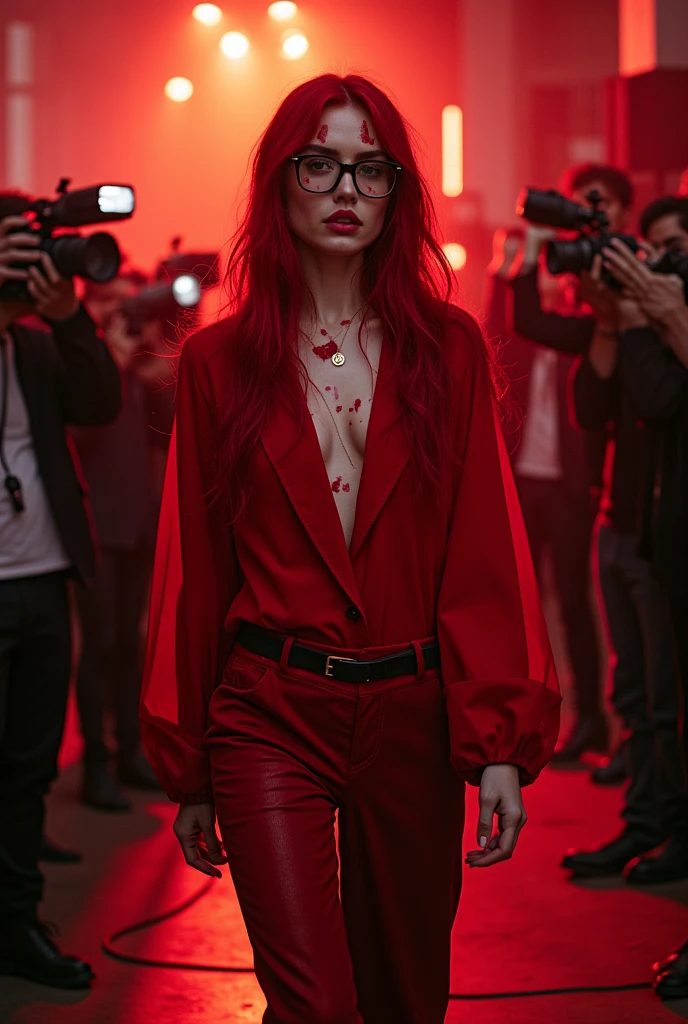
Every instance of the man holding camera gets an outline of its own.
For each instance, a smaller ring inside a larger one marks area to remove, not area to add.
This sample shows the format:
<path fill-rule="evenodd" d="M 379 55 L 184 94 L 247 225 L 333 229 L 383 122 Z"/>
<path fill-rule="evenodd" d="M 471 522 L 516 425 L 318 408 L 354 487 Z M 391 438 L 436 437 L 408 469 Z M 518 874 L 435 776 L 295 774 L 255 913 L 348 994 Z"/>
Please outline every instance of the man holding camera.
<path fill-rule="evenodd" d="M 26 197 L 0 193 L 0 552 L 0 866 L 0 973 L 17 975 L 62 988 L 87 988 L 94 977 L 88 964 L 61 952 L 37 914 L 44 882 L 37 865 L 42 833 L 45 794 L 56 775 L 58 751 L 63 728 L 71 665 L 67 578 L 88 581 L 94 574 L 95 556 L 83 488 L 65 432 L 66 424 L 104 424 L 116 416 L 121 401 L 118 370 L 92 321 L 75 296 L 72 280 L 61 277 L 28 222 L 16 213 L 27 209 Z M 35 313 L 47 323 L 47 331 L 20 321 Z"/>
<path fill-rule="evenodd" d="M 630 678 L 624 684 L 626 718 L 631 717 L 632 762 L 637 762 L 627 799 L 626 818 L 629 806 L 639 804 L 635 790 L 645 789 L 648 808 L 655 804 L 655 839 L 668 841 L 658 856 L 643 858 L 626 872 L 629 883 L 652 884 L 688 879 L 688 795 L 682 746 L 678 731 L 680 708 L 675 651 L 681 676 L 686 676 L 686 618 L 675 612 L 687 587 L 682 573 L 676 573 L 676 565 L 685 563 L 686 546 L 684 485 L 679 464 L 682 457 L 680 431 L 688 399 L 685 368 L 688 363 L 688 200 L 668 196 L 651 204 L 641 215 L 641 231 L 652 247 L 643 263 L 618 238 L 602 251 L 602 264 L 624 290 L 614 292 L 618 313 L 619 336 L 591 349 L 587 361 L 580 366 L 579 379 L 596 373 L 598 380 L 591 383 L 603 401 L 616 390 L 629 407 L 628 419 L 644 419 L 650 441 L 645 476 L 642 541 L 639 550 L 635 538 L 628 538 L 629 551 L 623 559 L 613 558 L 618 574 L 626 567 L 636 577 L 636 586 L 656 593 L 663 618 L 642 632 L 648 646 L 662 645 L 648 660 L 647 672 L 635 669 L 637 694 Z M 674 634 L 664 610 L 666 595 L 674 612 Z M 661 526 L 655 503 L 655 490 L 661 490 Z M 600 555 L 608 541 L 600 538 Z M 650 608 L 642 602 L 646 613 L 656 607 L 654 600 Z M 675 267 L 678 273 L 657 273 Z M 639 747 L 634 757 L 633 743 Z"/>
<path fill-rule="evenodd" d="M 606 446 L 605 427 L 580 439 L 568 422 L 567 383 L 574 356 L 586 352 L 594 338 L 616 331 L 614 304 L 586 272 L 580 275 L 576 288 L 577 294 L 568 311 L 545 311 L 537 272 L 542 246 L 557 234 L 552 228 L 528 224 L 520 269 L 512 280 L 514 330 L 540 347 L 533 352 L 522 442 L 514 468 L 529 537 L 535 550 L 542 546 L 542 536 L 549 540 L 553 569 L 574 679 L 577 718 L 570 734 L 551 761 L 554 765 L 575 762 L 587 751 L 605 752 L 608 745 L 608 729 L 603 707 L 599 649 L 590 594 L 590 549 Z M 592 193 L 597 195 L 597 209 L 606 217 L 612 231 L 622 231 L 628 222 L 633 196 L 631 183 L 623 171 L 604 165 L 584 165 L 568 170 L 562 188 L 571 201 L 590 210 Z M 623 778 L 623 765 L 618 763 L 596 770 L 601 782 Z"/>
<path fill-rule="evenodd" d="M 688 724 L 684 708 L 688 707 L 688 536 L 686 529 L 688 513 L 688 198 L 670 196 L 652 203 L 642 215 L 642 233 L 653 243 L 662 269 L 675 271 L 666 275 L 653 273 L 624 247 L 617 245 L 604 255 L 609 269 L 625 289 L 619 304 L 620 333 L 618 359 L 620 377 L 638 414 L 644 419 L 651 439 L 639 552 L 652 561 L 654 572 L 665 588 L 671 612 L 680 679 L 683 692 L 682 741 L 685 766 L 688 770 Z M 642 859 L 632 870 L 638 882 L 667 881 L 688 876 L 688 798 L 683 803 L 677 810 L 670 841 L 657 857 Z M 662 963 L 655 964 L 655 990 L 663 1000 L 688 997 L 688 941 Z"/>

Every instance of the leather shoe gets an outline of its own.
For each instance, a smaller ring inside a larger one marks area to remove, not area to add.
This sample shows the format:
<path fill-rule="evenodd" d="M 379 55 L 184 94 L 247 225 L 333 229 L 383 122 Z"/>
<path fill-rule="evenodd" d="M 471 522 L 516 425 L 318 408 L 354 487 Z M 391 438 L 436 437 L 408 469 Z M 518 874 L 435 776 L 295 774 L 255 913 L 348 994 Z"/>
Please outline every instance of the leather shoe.
<path fill-rule="evenodd" d="M 668 965 L 665 969 L 660 971 L 654 981 L 654 990 L 663 1000 L 676 999 L 688 997 L 688 943 L 686 943 Z"/>
<path fill-rule="evenodd" d="M 688 836 L 678 836 L 669 840 L 663 850 L 655 856 L 643 858 L 629 868 L 626 874 L 626 880 L 629 884 L 638 885 L 651 885 L 681 881 L 688 878 Z"/>
<path fill-rule="evenodd" d="M 601 715 L 597 717 L 588 717 L 579 719 L 569 736 L 561 747 L 553 755 L 550 764 L 554 766 L 578 762 L 585 751 L 592 751 L 604 753 L 608 747 L 608 725 L 605 718 Z"/>
<path fill-rule="evenodd" d="M 623 784 L 628 777 L 627 760 L 627 749 L 626 744 L 622 744 L 606 764 L 596 767 L 591 773 L 591 781 L 595 784 L 601 786 L 615 786 Z"/>
<path fill-rule="evenodd" d="M 121 784 L 149 791 L 163 792 L 149 763 L 142 752 L 138 751 L 120 759 L 118 765 L 118 777 Z"/>
<path fill-rule="evenodd" d="M 82 854 L 77 851 L 63 847 L 47 837 L 43 834 L 39 854 L 39 860 L 44 862 L 68 864 L 73 864 L 80 863 L 83 859 Z"/>
<path fill-rule="evenodd" d="M 653 965 L 653 971 L 655 975 L 662 973 L 670 968 L 674 961 L 682 954 L 688 955 L 688 941 L 669 955 L 665 960 L 657 962 Z"/>
<path fill-rule="evenodd" d="M 131 810 L 131 803 L 121 791 L 114 779 L 110 774 L 106 763 L 95 762 L 84 764 L 84 778 L 82 794 L 82 799 L 85 804 L 98 810 L 110 812 L 126 812 Z"/>
<path fill-rule="evenodd" d="M 576 877 L 603 877 L 621 875 L 626 865 L 641 854 L 646 853 L 658 846 L 658 841 L 632 829 L 626 829 L 617 838 L 593 851 L 570 850 L 561 861 L 561 866 L 572 871 Z"/>
<path fill-rule="evenodd" d="M 34 918 L 3 921 L 0 930 L 0 974 L 26 978 L 43 984 L 65 989 L 88 989 L 95 976 L 89 964 L 75 957 L 62 953 L 53 939 L 55 928 L 46 922 L 41 922 Z"/>

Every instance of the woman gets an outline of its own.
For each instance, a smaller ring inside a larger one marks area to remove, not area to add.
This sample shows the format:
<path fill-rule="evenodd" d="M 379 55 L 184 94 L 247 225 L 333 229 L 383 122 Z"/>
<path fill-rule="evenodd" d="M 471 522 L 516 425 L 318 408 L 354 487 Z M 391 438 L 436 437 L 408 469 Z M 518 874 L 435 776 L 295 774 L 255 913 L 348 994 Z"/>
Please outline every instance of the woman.
<path fill-rule="evenodd" d="M 183 348 L 179 377 L 176 459 L 169 468 L 158 550 L 143 717 L 148 754 L 169 796 L 182 804 L 174 827 L 189 865 L 217 877 L 224 858 L 215 830 L 216 815 L 253 950 L 270 1024 L 440 1023 L 448 1001 L 450 933 L 459 897 L 464 779 L 481 787 L 480 849 L 468 855 L 470 866 L 486 867 L 510 856 L 525 818 L 519 786 L 532 781 L 549 758 L 557 733 L 559 697 L 525 538 L 495 416 L 488 360 L 479 330 L 468 316 L 445 302 L 449 274 L 434 236 L 432 210 L 400 115 L 385 95 L 362 77 L 325 75 L 298 87 L 281 105 L 257 149 L 249 209 L 229 266 L 234 316 L 191 337 Z M 334 824 L 338 810 L 340 894 Z"/>

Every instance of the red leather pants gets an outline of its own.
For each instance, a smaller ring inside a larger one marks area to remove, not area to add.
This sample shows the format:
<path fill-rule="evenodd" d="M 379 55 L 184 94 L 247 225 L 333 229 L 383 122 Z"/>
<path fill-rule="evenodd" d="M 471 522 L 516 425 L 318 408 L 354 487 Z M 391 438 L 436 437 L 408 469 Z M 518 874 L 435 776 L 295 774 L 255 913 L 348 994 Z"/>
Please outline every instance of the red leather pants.
<path fill-rule="evenodd" d="M 221 684 L 212 695 L 208 741 L 217 814 L 236 890 L 254 953 L 256 975 L 268 1002 L 263 1024 L 443 1024 L 449 993 L 450 935 L 460 893 L 464 789 L 450 763 L 445 703 L 437 671 L 366 684 L 342 683 L 290 668 L 235 647 Z M 403 647 L 340 653 L 344 656 L 374 658 Z M 335 812 L 339 811 L 339 859 L 335 835 Z"/>

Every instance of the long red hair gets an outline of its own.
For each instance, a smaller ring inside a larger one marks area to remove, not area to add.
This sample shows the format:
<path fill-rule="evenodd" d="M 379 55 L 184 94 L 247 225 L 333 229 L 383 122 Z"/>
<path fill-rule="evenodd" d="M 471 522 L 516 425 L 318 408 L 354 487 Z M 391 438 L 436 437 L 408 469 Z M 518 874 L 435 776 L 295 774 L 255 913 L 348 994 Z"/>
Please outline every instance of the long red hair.
<path fill-rule="evenodd" d="M 218 479 L 233 522 L 243 509 L 248 496 L 247 469 L 278 387 L 292 391 L 292 407 L 306 411 L 301 397 L 303 370 L 297 355 L 302 301 L 308 298 L 296 249 L 287 223 L 283 183 L 288 160 L 315 137 L 325 107 L 357 102 L 369 112 L 380 145 L 403 169 L 387 210 L 383 232 L 366 251 L 361 282 L 364 303 L 381 319 L 392 362 L 392 372 L 420 479 L 435 488 L 440 498 L 449 498 L 452 452 L 450 429 L 451 389 L 446 343 L 450 320 L 465 316 L 468 338 L 482 345 L 480 333 L 468 316 L 448 304 L 454 278 L 437 238 L 435 214 L 427 184 L 420 173 L 406 122 L 387 95 L 363 76 L 324 74 L 297 87 L 283 101 L 255 149 L 246 215 L 233 241 L 225 284 L 233 313 L 228 343 L 232 349 L 233 388 L 222 411 L 222 444 L 218 456 Z"/>

